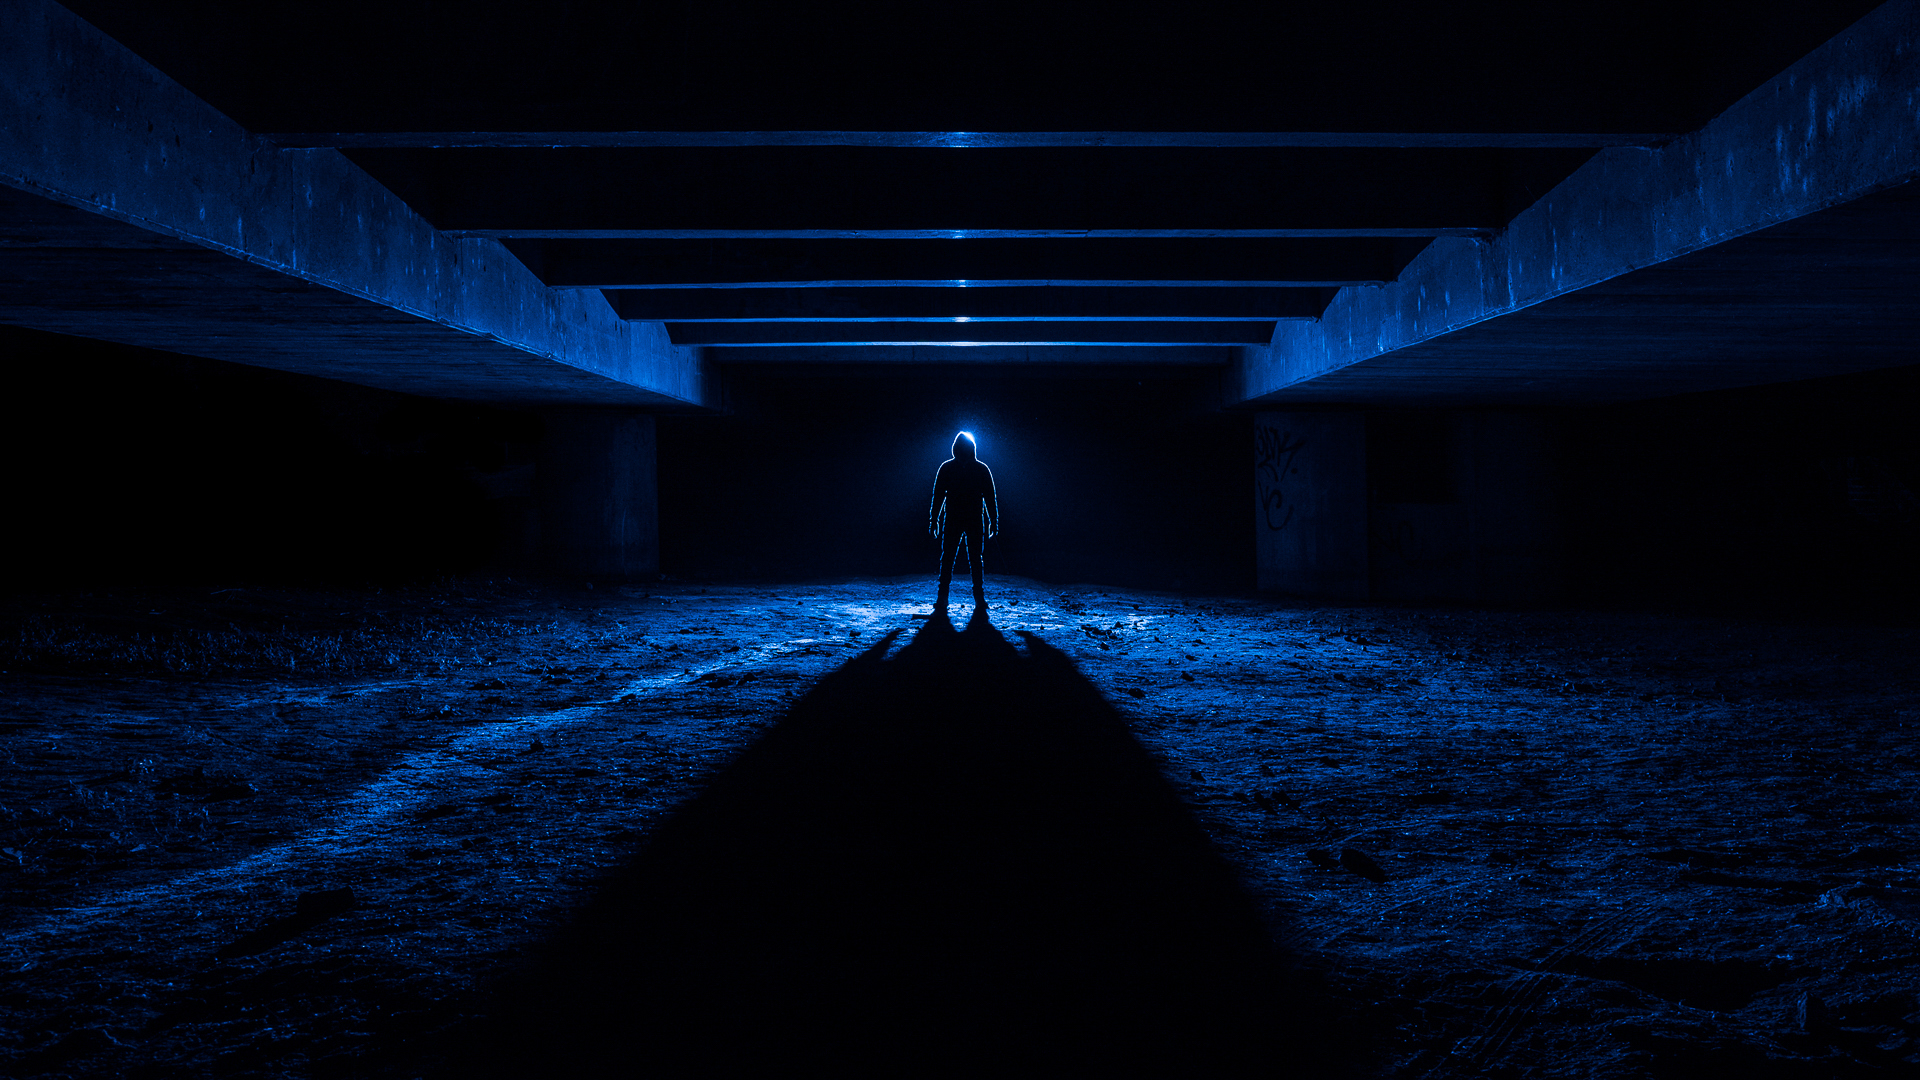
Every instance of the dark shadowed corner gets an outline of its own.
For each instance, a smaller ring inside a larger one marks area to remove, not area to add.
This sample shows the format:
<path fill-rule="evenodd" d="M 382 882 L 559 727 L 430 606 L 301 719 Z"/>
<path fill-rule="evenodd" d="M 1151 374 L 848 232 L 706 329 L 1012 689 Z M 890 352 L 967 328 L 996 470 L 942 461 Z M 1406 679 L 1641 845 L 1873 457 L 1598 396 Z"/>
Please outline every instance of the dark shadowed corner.
<path fill-rule="evenodd" d="M 1114 710 L 1062 652 L 1027 632 L 1020 650 L 978 612 L 962 631 L 938 615 L 890 657 L 897 631 L 822 680 L 777 725 L 667 822 L 636 862 L 612 878 L 521 978 L 509 984 L 449 1075 L 531 1076 L 871 1073 L 918 1075 L 1007 1073 L 1320 1076 L 1368 1073 L 1354 1025 L 1317 1002 L 1312 976 L 1274 948 L 1253 902 Z"/>

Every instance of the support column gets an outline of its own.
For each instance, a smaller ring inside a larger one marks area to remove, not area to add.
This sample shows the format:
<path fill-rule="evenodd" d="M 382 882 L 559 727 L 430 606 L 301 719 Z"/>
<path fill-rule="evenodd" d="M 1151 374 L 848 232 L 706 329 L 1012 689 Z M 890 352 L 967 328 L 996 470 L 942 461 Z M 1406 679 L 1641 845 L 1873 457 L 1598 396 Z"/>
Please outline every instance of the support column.
<path fill-rule="evenodd" d="M 1257 584 L 1260 590 L 1341 599 L 1365 599 L 1368 594 L 1368 566 L 1365 416 L 1356 412 L 1278 412 L 1258 414 L 1255 427 Z"/>
<path fill-rule="evenodd" d="M 620 409 L 562 409 L 544 413 L 544 435 L 536 472 L 543 544 L 549 566 L 557 572 L 606 579 L 650 579 L 659 573 L 655 424 L 652 415 Z"/>

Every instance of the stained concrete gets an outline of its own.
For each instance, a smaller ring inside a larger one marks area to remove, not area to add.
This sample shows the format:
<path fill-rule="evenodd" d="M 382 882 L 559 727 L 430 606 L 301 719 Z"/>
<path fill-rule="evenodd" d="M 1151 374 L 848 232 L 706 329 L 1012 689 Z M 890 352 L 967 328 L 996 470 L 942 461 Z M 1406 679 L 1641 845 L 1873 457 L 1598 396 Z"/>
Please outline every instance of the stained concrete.
<path fill-rule="evenodd" d="M 532 353 L 489 336 L 470 333 L 356 295 L 314 284 L 209 248 L 0 187 L 0 321 L 25 327 L 338 380 L 429 397 L 512 404 L 583 403 L 687 409 L 688 402 Z"/>
<path fill-rule="evenodd" d="M 1273 401 L 1410 405 L 1595 405 L 1760 384 L 1803 380 L 1920 362 L 1920 277 L 1920 185 L 1908 183 L 1786 222 L 1319 376 L 1269 395 Z"/>
<path fill-rule="evenodd" d="M 1611 148 L 1601 152 L 1491 240 L 1439 237 L 1392 283 L 1379 289 L 1344 289 L 1317 324 L 1279 323 L 1271 347 L 1243 349 L 1237 371 L 1241 396 L 1250 400 L 1293 400 L 1294 390 L 1355 364 L 1498 318 L 1503 320 L 1533 305 L 1905 182 L 1920 172 L 1920 121 L 1911 104 L 1920 82 L 1920 4 L 1892 0 L 1760 87 L 1708 124 L 1660 149 Z M 1487 375 L 1462 370 L 1462 384 L 1416 379 L 1393 396 L 1437 401 L 1475 395 L 1481 400 L 1592 400 L 1596 386 L 1579 361 L 1563 362 L 1564 328 L 1559 332 L 1521 340 L 1533 354 Z M 1783 378 L 1761 366 L 1683 385 L 1661 376 L 1666 357 L 1608 352 L 1617 399 Z"/>
<path fill-rule="evenodd" d="M 1259 589 L 1303 596 L 1362 599 L 1368 596 L 1367 541 L 1367 452 L 1365 415 L 1354 412 L 1260 413 L 1255 425 L 1256 573 Z"/>
<path fill-rule="evenodd" d="M 631 409 L 548 409 L 542 416 L 544 432 L 536 472 L 542 534 L 551 567 L 557 572 L 608 581 L 654 580 L 659 572 L 659 518 L 654 417 Z"/>
<path fill-rule="evenodd" d="M 252 135 L 110 38 L 49 0 L 10 5 L 0 40 L 0 184 L 31 196 L 10 211 L 27 219 L 21 246 L 40 247 L 31 223 L 62 215 L 33 201 L 48 200 L 99 218 L 99 234 L 79 248 L 152 247 L 150 241 L 127 239 L 129 227 L 211 253 L 176 265 L 112 257 L 91 262 L 81 251 L 27 259 L 14 274 L 38 285 L 8 298 L 13 321 L 44 329 L 87 330 L 63 310 L 96 287 L 124 282 L 133 289 L 92 313 L 101 337 L 164 348 L 233 334 L 236 299 L 268 354 L 303 354 L 301 371 L 324 366 L 371 343 L 437 324 L 407 343 L 416 352 L 431 356 L 438 337 L 451 353 L 429 391 L 451 397 L 497 397 L 497 368 L 512 350 L 536 397 L 561 397 L 581 383 L 604 399 L 700 407 L 708 390 L 698 353 L 670 346 L 658 325 L 621 321 L 600 298 L 547 291 L 493 240 L 450 240 L 334 150 L 287 151 Z M 459 362 L 460 338 L 483 341 L 478 372 Z M 149 311 L 130 292 L 157 284 L 155 270 L 170 278 Z M 215 345 L 183 349 L 192 354 L 244 359 L 245 349 Z M 58 229 L 72 244 L 85 229 L 68 216 Z M 202 296 L 196 279 L 210 273 L 215 285 Z M 581 374 L 624 385 L 601 389 Z M 416 384 L 433 369 L 424 364 L 412 376 Z M 336 302 L 315 288 L 345 295 Z"/>

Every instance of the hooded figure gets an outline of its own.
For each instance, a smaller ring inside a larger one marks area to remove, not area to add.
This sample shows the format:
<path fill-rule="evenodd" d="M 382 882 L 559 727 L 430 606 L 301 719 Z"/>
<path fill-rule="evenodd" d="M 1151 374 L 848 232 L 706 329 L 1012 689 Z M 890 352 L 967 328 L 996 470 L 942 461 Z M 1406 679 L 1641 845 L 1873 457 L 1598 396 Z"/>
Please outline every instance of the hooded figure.
<path fill-rule="evenodd" d="M 958 546 L 965 537 L 971 566 L 976 608 L 984 608 L 983 546 L 985 538 L 997 534 L 999 517 L 994 485 L 990 469 L 978 460 L 974 438 L 968 432 L 960 432 L 953 441 L 953 457 L 942 464 L 937 471 L 930 516 L 930 531 L 943 540 L 937 609 L 945 610 Z"/>

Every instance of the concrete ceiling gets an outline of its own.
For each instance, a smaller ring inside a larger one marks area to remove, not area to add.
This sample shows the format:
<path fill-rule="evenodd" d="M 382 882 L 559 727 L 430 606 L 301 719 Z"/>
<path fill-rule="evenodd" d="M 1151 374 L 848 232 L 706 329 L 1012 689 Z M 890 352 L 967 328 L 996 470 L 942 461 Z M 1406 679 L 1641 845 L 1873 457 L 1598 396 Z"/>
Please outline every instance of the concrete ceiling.
<path fill-rule="evenodd" d="M 1908 183 L 1652 266 L 1333 371 L 1269 396 L 1273 403 L 1512 404 L 1592 404 L 1816 377 L 1920 362 L 1920 184 Z"/>
<path fill-rule="evenodd" d="M 65 7 L 23 3 L 12 66 L 22 137 L 0 179 L 22 193 L 0 202 L 0 319 L 453 397 L 699 406 L 713 364 L 780 362 L 1217 363 L 1247 403 L 1557 403 L 1614 400 L 1913 362 L 1913 198 L 1865 194 L 1911 178 L 1911 152 L 1865 153 L 1875 138 L 1914 140 L 1846 96 L 1885 97 L 1892 116 L 1913 80 L 1914 4 L 1875 4 L 1407 5 L 1403 10 L 1288 8 L 1259 21 L 1230 10 L 983 7 L 934 34 L 906 10 L 843 21 L 789 6 L 386 3 L 308 8 L 74 0 Z M 282 217 L 309 242 L 262 249 L 258 226 L 214 236 L 202 198 L 224 182 L 235 218 Z M 420 299 L 394 298 L 395 275 L 353 265 L 423 246 L 446 253 Z M 1774 155 L 1820 180 L 1775 192 L 1721 191 L 1711 173 L 1773 169 Z M 313 174 L 371 213 L 308 222 L 274 190 L 314 192 Z M 1700 235 L 1664 239 L 1664 208 L 1691 201 Z M 1776 134 L 1825 108 L 1827 133 L 1790 146 Z M 62 215 L 85 242 L 32 242 L 33 229 Z M 177 177 L 116 167 L 114 156 L 163 160 Z M 63 84 L 78 54 L 93 55 L 83 87 Z M 232 129 L 196 151 L 177 132 Z"/>

